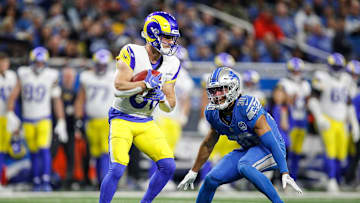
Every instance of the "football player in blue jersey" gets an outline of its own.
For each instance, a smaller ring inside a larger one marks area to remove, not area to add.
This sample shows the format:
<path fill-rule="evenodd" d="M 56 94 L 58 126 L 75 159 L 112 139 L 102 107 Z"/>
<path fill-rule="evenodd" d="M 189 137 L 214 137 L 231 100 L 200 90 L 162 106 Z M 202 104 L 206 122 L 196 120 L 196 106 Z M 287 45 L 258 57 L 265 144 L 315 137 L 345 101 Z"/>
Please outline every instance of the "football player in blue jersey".
<path fill-rule="evenodd" d="M 262 172 L 272 170 L 279 169 L 282 175 L 282 184 L 284 189 L 288 183 L 299 193 L 303 192 L 289 175 L 285 157 L 285 145 L 274 120 L 263 108 L 258 100 L 254 97 L 245 95 L 241 95 L 241 83 L 239 74 L 227 67 L 220 67 L 213 71 L 207 82 L 207 90 L 209 102 L 205 112 L 206 118 L 211 125 L 211 130 L 201 145 L 195 162 L 192 168 L 178 186 L 178 189 L 182 189 L 187 190 L 189 186 L 193 189 L 193 184 L 200 169 L 209 157 L 220 135 L 225 135 L 231 140 L 235 140 L 242 146 L 228 154 L 212 169 L 205 179 L 205 181 L 200 190 L 196 202 L 199 203 L 207 203 L 212 201 L 215 192 L 218 187 L 223 184 L 229 183 L 244 177 L 254 184 L 258 190 L 265 194 L 272 202 L 279 203 L 283 203 L 275 189 L 270 181 Z"/>

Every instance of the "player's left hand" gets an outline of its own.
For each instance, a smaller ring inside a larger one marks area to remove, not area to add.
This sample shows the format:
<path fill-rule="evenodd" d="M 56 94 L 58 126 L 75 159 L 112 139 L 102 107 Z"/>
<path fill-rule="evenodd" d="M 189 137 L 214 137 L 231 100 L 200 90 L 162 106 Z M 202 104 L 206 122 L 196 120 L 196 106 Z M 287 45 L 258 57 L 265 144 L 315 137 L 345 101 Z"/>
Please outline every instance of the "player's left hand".
<path fill-rule="evenodd" d="M 144 96 L 144 100 L 160 101 L 164 101 L 165 99 L 165 95 L 160 88 L 161 87 L 156 87 L 158 88 L 155 88 L 149 91 L 147 95 Z"/>
<path fill-rule="evenodd" d="M 68 136 L 66 128 L 66 123 L 64 119 L 59 119 L 57 122 L 57 123 L 55 127 L 54 132 L 58 135 L 60 142 L 65 143 L 69 142 L 68 141 Z"/>
<path fill-rule="evenodd" d="M 293 188 L 300 194 L 302 194 L 303 193 L 299 186 L 296 183 L 293 178 L 292 179 L 288 173 L 284 173 L 282 176 L 282 181 L 283 189 L 285 189 L 287 184 L 288 184 Z"/>
<path fill-rule="evenodd" d="M 179 190 L 187 190 L 189 186 L 190 186 L 193 191 L 194 187 L 194 182 L 196 178 L 198 173 L 191 170 L 189 170 L 189 171 L 182 181 L 180 183 L 177 188 Z"/>

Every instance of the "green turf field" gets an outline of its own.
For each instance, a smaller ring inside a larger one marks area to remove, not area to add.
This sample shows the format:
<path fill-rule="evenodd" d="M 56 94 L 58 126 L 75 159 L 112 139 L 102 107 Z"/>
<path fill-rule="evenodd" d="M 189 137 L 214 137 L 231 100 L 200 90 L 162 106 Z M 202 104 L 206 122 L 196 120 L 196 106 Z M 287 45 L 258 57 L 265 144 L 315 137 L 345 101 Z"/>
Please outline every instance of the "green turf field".
<path fill-rule="evenodd" d="M 0 193 L 0 203 L 98 203 L 99 192 L 53 192 L 49 193 L 29 192 L 16 192 Z M 321 192 L 305 192 L 304 195 L 300 196 L 294 193 L 280 193 L 280 196 L 284 199 L 286 203 L 360 203 L 360 192 L 351 192 L 332 194 Z M 258 192 L 247 192 L 244 191 L 240 192 L 217 192 L 213 201 L 213 203 L 269 203 L 270 201 L 265 198 L 265 196 Z M 195 199 L 197 195 L 196 191 L 192 192 L 164 192 L 152 203 L 195 203 Z M 127 192 L 123 191 L 116 193 L 112 203 L 139 203 L 144 192 Z"/>
<path fill-rule="evenodd" d="M 12 198 L 6 199 L 1 198 L 0 203 L 97 203 L 99 199 L 95 198 Z M 286 203 L 359 203 L 360 199 L 336 199 L 338 198 L 330 199 L 308 198 L 304 199 L 301 198 L 297 199 L 284 199 Z M 247 197 L 243 199 L 222 199 L 214 200 L 213 203 L 235 203 L 239 202 L 254 203 L 269 203 L 270 201 L 260 198 L 255 199 L 253 198 L 248 199 Z M 196 199 L 183 198 L 185 199 L 177 198 L 159 198 L 152 203 L 194 203 Z M 139 203 L 140 198 L 116 198 L 111 202 L 116 203 Z"/>

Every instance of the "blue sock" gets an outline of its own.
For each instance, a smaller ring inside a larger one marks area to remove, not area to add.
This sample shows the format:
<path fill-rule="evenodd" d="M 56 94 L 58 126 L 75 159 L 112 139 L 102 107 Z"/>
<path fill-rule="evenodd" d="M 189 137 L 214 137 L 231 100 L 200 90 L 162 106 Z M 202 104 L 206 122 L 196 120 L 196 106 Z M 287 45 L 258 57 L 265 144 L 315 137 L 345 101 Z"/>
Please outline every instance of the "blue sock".
<path fill-rule="evenodd" d="M 266 176 L 255 168 L 250 165 L 239 163 L 238 168 L 239 173 L 241 174 L 247 179 L 251 182 L 264 194 L 274 203 L 283 203 L 271 182 Z"/>
<path fill-rule="evenodd" d="M 325 170 L 329 178 L 331 179 L 336 177 L 336 163 L 335 159 L 330 159 L 332 158 L 325 157 Z"/>
<path fill-rule="evenodd" d="M 5 154 L 1 152 L 0 155 L 0 180 L 2 176 L 3 166 Z"/>
<path fill-rule="evenodd" d="M 336 174 L 335 176 L 338 183 L 342 182 L 341 181 L 342 173 L 341 161 L 337 160 L 335 160 L 336 166 Z"/>
<path fill-rule="evenodd" d="M 157 166 L 155 162 L 151 160 L 151 165 L 148 172 L 149 174 L 148 173 L 149 177 L 150 179 L 157 170 Z"/>
<path fill-rule="evenodd" d="M 212 163 L 209 161 L 207 161 L 207 163 L 206 161 L 200 170 L 200 181 L 204 180 L 209 172 L 211 171 L 212 167 Z"/>
<path fill-rule="evenodd" d="M 126 168 L 126 166 L 118 163 L 112 163 L 111 162 L 110 167 L 101 184 L 100 190 L 100 194 L 99 203 L 110 203 L 116 191 L 118 184 L 118 183 Z"/>
<path fill-rule="evenodd" d="M 293 152 L 290 152 L 289 155 L 290 166 L 289 169 L 290 175 L 295 181 L 297 178 L 298 169 L 300 158 L 301 160 L 301 156 Z"/>
<path fill-rule="evenodd" d="M 51 162 L 51 156 L 50 149 L 46 149 L 40 149 L 40 156 L 42 159 L 42 170 L 43 168 L 42 179 L 45 184 L 46 184 L 50 183 L 51 167 L 52 169 Z"/>
<path fill-rule="evenodd" d="M 208 175 L 204 180 L 204 182 L 201 187 L 196 200 L 196 203 L 211 203 L 214 196 L 215 192 L 217 188 L 220 184 L 218 180 L 214 178 L 210 175 Z"/>
<path fill-rule="evenodd" d="M 40 157 L 39 152 L 35 152 L 30 154 L 31 163 L 31 167 L 33 182 L 34 185 L 40 185 L 41 181 L 40 176 L 40 171 L 41 171 L 39 166 L 40 162 Z"/>
<path fill-rule="evenodd" d="M 100 184 L 107 173 L 109 169 L 109 163 L 110 165 L 109 161 L 110 163 L 109 159 L 109 155 L 107 154 L 103 154 L 102 156 L 101 154 L 100 160 L 100 164 L 101 168 L 100 173 L 100 182 L 99 182 Z"/>
<path fill-rule="evenodd" d="M 97 178 L 99 184 L 101 184 L 101 160 L 99 156 L 97 159 L 96 157 L 96 168 L 95 166 Z"/>
<path fill-rule="evenodd" d="M 158 169 L 153 175 L 150 180 L 149 186 L 143 198 L 140 203 L 151 203 L 154 198 L 159 194 L 162 189 L 166 184 L 172 177 L 175 171 L 176 165 L 175 167 L 175 162 L 173 158 L 166 158 L 160 160 L 156 162 Z"/>

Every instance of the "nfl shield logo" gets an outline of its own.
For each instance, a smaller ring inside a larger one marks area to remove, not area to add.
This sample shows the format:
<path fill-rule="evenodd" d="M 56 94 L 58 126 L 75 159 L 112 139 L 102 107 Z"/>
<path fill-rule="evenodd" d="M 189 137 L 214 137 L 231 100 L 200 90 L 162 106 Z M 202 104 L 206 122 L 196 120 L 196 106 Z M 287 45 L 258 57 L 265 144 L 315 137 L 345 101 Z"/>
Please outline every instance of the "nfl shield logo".
<path fill-rule="evenodd" d="M 243 122 L 242 121 L 238 123 L 238 127 L 243 131 L 246 131 L 247 129 L 247 125 Z"/>

